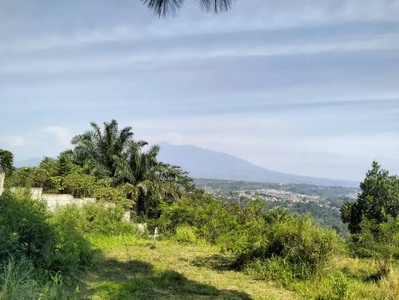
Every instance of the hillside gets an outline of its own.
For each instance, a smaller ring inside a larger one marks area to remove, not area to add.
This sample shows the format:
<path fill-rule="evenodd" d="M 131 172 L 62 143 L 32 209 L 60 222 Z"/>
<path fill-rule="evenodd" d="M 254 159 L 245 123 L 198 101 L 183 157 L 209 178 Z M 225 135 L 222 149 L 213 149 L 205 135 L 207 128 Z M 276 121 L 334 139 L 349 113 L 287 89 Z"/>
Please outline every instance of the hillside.
<path fill-rule="evenodd" d="M 160 143 L 161 149 L 159 156 L 159 160 L 172 164 L 179 165 L 185 170 L 189 172 L 191 177 L 200 178 L 226 179 L 259 182 L 284 183 L 302 183 L 323 186 L 337 186 L 358 187 L 360 183 L 352 181 L 318 178 L 281 173 L 257 166 L 237 157 L 227 154 L 213 151 L 189 145 L 178 146 L 167 143 Z"/>
<path fill-rule="evenodd" d="M 14 162 L 14 167 L 18 168 L 23 167 L 37 167 L 39 165 L 43 158 L 37 157 L 36 158 L 28 159 L 29 160 L 18 161 Z"/>

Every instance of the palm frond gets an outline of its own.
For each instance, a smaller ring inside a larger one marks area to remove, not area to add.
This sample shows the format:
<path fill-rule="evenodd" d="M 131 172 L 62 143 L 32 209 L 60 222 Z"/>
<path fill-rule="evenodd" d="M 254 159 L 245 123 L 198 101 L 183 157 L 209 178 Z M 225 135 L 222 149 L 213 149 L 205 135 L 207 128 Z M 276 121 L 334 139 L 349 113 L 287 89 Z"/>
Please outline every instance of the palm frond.
<path fill-rule="evenodd" d="M 200 7 L 207 12 L 213 12 L 217 13 L 229 10 L 230 9 L 232 4 L 232 0 L 198 0 Z"/>
<path fill-rule="evenodd" d="M 179 9 L 184 5 L 185 0 L 140 0 L 144 4 L 157 15 L 160 17 L 165 17 L 169 15 L 174 16 Z M 233 0 L 196 0 L 203 11 L 219 13 L 220 12 L 230 10 Z"/>
<path fill-rule="evenodd" d="M 169 15 L 175 15 L 177 10 L 179 10 L 183 5 L 185 0 L 141 0 L 145 5 L 157 15 L 160 17 L 165 17 Z"/>

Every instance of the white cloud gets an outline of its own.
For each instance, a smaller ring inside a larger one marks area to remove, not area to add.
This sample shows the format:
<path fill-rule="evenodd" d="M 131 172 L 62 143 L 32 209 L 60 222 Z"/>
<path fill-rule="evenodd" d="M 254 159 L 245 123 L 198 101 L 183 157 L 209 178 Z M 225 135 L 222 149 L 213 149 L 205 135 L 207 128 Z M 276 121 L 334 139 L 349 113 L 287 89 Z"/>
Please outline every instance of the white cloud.
<path fill-rule="evenodd" d="M 48 139 L 49 138 L 54 139 L 61 145 L 70 145 L 70 142 L 73 136 L 74 135 L 65 128 L 57 126 L 48 126 L 38 131 L 35 135 L 39 137 L 40 138 Z"/>
<path fill-rule="evenodd" d="M 3 144 L 4 144 L 9 147 L 21 147 L 25 146 L 25 141 L 23 137 L 19 136 L 6 136 L 4 137 L 0 137 L 0 143 Z"/>

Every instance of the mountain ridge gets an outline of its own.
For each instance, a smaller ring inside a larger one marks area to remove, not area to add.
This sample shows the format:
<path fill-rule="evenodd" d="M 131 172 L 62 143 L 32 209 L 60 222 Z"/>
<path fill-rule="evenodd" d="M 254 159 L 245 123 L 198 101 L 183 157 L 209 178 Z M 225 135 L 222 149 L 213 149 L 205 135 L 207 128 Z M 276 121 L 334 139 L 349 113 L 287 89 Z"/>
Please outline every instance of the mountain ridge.
<path fill-rule="evenodd" d="M 256 165 L 233 155 L 207 149 L 192 145 L 175 145 L 165 142 L 159 142 L 160 147 L 159 160 L 167 163 L 180 166 L 183 170 L 188 171 L 190 176 L 194 178 L 217 179 L 258 182 L 308 184 L 323 186 L 332 186 L 359 187 L 359 182 L 346 180 L 313 177 L 309 176 L 297 175 L 270 170 Z M 18 161 L 14 163 L 14 167 L 31 167 L 38 166 L 42 158 L 37 157 L 23 161 Z"/>
<path fill-rule="evenodd" d="M 359 187 L 359 182 L 354 181 L 313 177 L 309 176 L 297 175 L 270 170 L 256 165 L 246 161 L 233 155 L 215 151 L 191 145 L 173 145 L 169 143 L 162 142 L 158 144 L 162 147 L 159 154 L 159 160 L 172 164 L 179 165 L 184 170 L 189 172 L 191 177 L 199 178 L 220 179 L 280 183 L 300 183 L 327 186 L 336 186 Z"/>

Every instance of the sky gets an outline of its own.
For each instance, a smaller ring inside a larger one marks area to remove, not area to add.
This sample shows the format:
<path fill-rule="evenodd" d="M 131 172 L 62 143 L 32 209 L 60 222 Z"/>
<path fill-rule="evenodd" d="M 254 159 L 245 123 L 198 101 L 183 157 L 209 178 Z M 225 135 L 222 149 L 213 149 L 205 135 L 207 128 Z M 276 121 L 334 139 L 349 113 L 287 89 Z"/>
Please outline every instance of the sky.
<path fill-rule="evenodd" d="M 70 138 L 87 130 L 91 121 L 99 123 L 116 119 L 121 127 L 132 126 L 136 139 L 144 139 L 152 143 L 166 141 L 175 144 L 188 144 L 231 154 L 263 167 L 282 172 L 319 177 L 353 180 L 362 180 L 374 159 L 394 174 L 399 174 L 399 0 L 283 0 L 277 1 L 255 0 L 236 0 L 229 12 L 218 14 L 202 12 L 194 0 L 187 0 L 184 8 L 174 17 L 159 19 L 138 0 L 76 0 L 64 1 L 42 0 L 1 0 L 0 8 L 0 148 L 12 151 L 17 161 L 36 157 L 53 156 L 70 147 Z"/>

